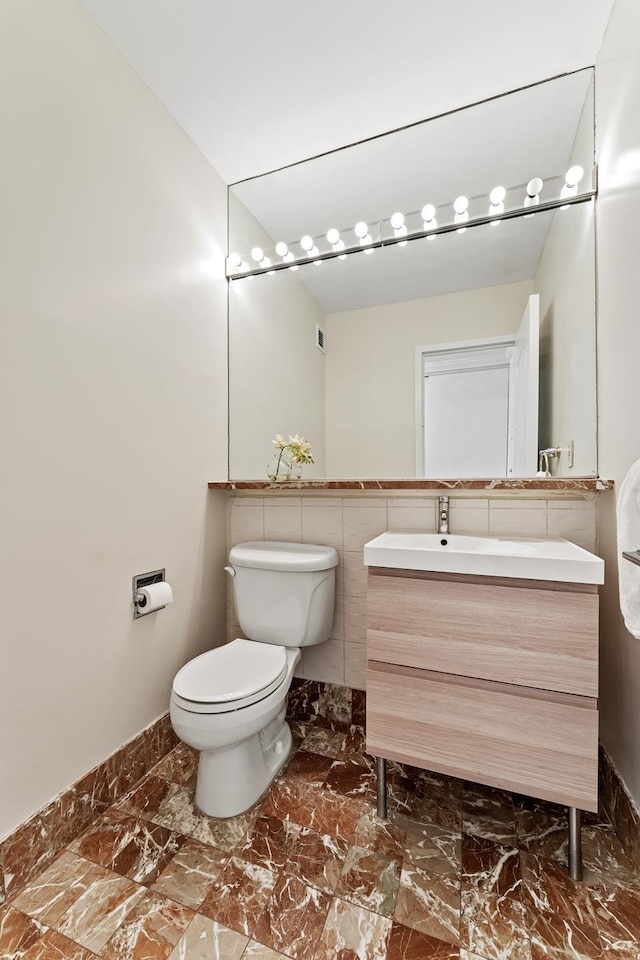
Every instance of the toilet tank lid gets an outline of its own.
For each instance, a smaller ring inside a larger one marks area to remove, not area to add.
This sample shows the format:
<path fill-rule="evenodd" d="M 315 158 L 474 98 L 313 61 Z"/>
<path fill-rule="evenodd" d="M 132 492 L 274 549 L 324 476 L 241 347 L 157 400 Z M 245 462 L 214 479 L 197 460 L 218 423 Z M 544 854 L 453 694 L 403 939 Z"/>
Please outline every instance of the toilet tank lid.
<path fill-rule="evenodd" d="M 334 568 L 338 563 L 337 551 L 332 547 L 320 545 L 271 541 L 253 541 L 239 544 L 232 548 L 229 555 L 230 562 L 233 566 L 296 572 L 319 571 Z"/>

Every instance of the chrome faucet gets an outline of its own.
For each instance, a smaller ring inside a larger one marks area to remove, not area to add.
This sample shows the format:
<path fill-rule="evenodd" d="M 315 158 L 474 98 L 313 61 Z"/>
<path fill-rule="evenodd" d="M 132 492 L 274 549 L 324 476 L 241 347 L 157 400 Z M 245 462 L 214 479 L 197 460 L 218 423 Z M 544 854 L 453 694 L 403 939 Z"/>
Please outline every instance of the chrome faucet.
<path fill-rule="evenodd" d="M 439 519 L 438 534 L 449 534 L 449 496 L 441 496 L 439 499 Z"/>

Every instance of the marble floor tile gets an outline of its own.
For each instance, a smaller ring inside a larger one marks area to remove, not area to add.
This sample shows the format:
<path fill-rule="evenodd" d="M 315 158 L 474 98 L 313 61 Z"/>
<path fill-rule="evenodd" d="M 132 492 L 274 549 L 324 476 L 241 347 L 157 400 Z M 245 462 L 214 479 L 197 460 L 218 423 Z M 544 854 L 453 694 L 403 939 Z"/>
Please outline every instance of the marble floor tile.
<path fill-rule="evenodd" d="M 45 928 L 36 920 L 11 906 L 0 909 L 0 960 L 22 960 L 29 950 L 43 935 Z"/>
<path fill-rule="evenodd" d="M 299 836 L 303 828 L 289 821 L 266 815 L 257 817 L 250 826 L 242 840 L 235 850 L 237 856 L 249 862 L 275 872 L 283 870 L 289 860 Z"/>
<path fill-rule="evenodd" d="M 375 774 L 369 764 L 364 764 L 354 757 L 341 760 L 336 760 L 332 765 L 325 782 L 326 787 L 345 796 L 357 797 L 373 801 L 376 793 Z"/>
<path fill-rule="evenodd" d="M 484 894 L 495 894 L 505 897 L 516 897 L 520 900 L 522 883 L 519 851 L 513 847 L 509 847 L 480 837 L 463 836 L 461 850 L 461 879 L 464 884 L 475 889 Z"/>
<path fill-rule="evenodd" d="M 306 884 L 294 877 L 283 875 L 277 879 L 271 896 L 254 929 L 253 938 L 294 960 L 313 960 L 318 939 L 324 926 L 331 899 L 330 895 Z"/>
<path fill-rule="evenodd" d="M 165 827 L 174 832 L 216 847 L 222 850 L 231 851 L 236 847 L 256 815 L 253 811 L 228 819 L 219 819 L 208 817 L 196 808 L 194 802 L 194 787 L 187 785 L 171 785 L 171 790 L 165 797 L 151 818 L 153 822 Z"/>
<path fill-rule="evenodd" d="M 345 797 L 326 788 L 319 789 L 314 785 L 281 780 L 275 782 L 266 795 L 259 808 L 259 815 L 268 815 L 284 820 L 289 820 L 323 835 L 333 836 L 349 843 L 352 839 L 358 822 L 365 808 L 365 802 L 356 798 Z"/>
<path fill-rule="evenodd" d="M 199 912 L 225 926 L 251 938 L 259 939 L 253 936 L 257 926 L 266 909 L 278 879 L 277 874 L 265 868 L 247 862 L 233 856 L 199 908 Z"/>
<path fill-rule="evenodd" d="M 335 759 L 343 759 L 352 755 L 361 756 L 366 755 L 365 750 L 365 744 L 366 740 L 364 727 L 352 724 L 347 732 L 342 746 Z M 373 757 L 369 760 L 373 763 Z"/>
<path fill-rule="evenodd" d="M 137 817 L 152 819 L 165 799 L 173 794 L 178 789 L 175 785 L 166 780 L 155 776 L 149 775 L 119 800 L 115 808 L 127 812 Z"/>
<path fill-rule="evenodd" d="M 314 960 L 386 960 L 387 945 L 392 925 L 391 920 L 352 904 L 335 898 L 330 907 Z"/>
<path fill-rule="evenodd" d="M 250 941 L 242 957 L 242 960 L 288 960 L 288 958 L 267 946 L 256 941 Z M 234 960 L 234 958 L 229 959 Z"/>
<path fill-rule="evenodd" d="M 319 834 L 308 828 L 297 828 L 299 831 L 290 851 L 288 861 L 285 867 L 285 872 L 294 876 L 309 885 L 331 894 L 337 886 L 349 846 L 347 842 L 338 837 Z"/>
<path fill-rule="evenodd" d="M 48 929 L 41 938 L 32 945 L 21 960 L 94 960 L 94 955 L 83 947 L 54 930 Z"/>
<path fill-rule="evenodd" d="M 522 900 L 531 922 L 542 912 L 560 915 L 578 924 L 597 925 L 592 893 L 585 884 L 571 880 L 565 865 L 530 854 L 522 852 L 520 856 L 522 882 Z"/>
<path fill-rule="evenodd" d="M 474 887 L 463 886 L 461 900 L 462 904 L 460 930 L 460 944 L 467 950 L 489 960 L 530 960 L 529 926 L 525 909 L 518 896 L 484 890 Z"/>
<path fill-rule="evenodd" d="M 617 944 L 633 944 L 640 945 L 640 891 L 636 889 L 630 890 L 619 887 L 605 888 L 599 887 L 589 891 L 591 901 L 595 917 L 595 923 L 599 930 L 603 944 L 609 950 L 615 949 Z"/>
<path fill-rule="evenodd" d="M 374 852 L 384 854 L 401 860 L 405 854 L 405 845 L 410 821 L 401 815 L 390 814 L 388 820 L 380 820 L 374 807 L 367 806 L 357 824 L 353 838 L 353 842 Z"/>
<path fill-rule="evenodd" d="M 336 890 L 336 896 L 387 917 L 393 917 L 400 883 L 401 862 L 386 855 L 370 851 L 365 848 L 354 845 L 349 849 Z"/>
<path fill-rule="evenodd" d="M 344 733 L 334 731 L 323 727 L 316 726 L 309 731 L 300 745 L 300 751 L 313 753 L 328 757 L 335 758 L 343 746 L 346 738 Z"/>
<path fill-rule="evenodd" d="M 176 855 L 160 874 L 151 887 L 155 892 L 175 900 L 193 909 L 198 908 L 220 875 L 229 858 L 229 853 L 195 840 L 187 840 Z"/>
<path fill-rule="evenodd" d="M 100 952 L 100 957 L 106 960 L 167 960 L 176 945 L 186 931 L 194 916 L 193 911 L 182 905 L 153 893 L 148 893 L 127 916 Z"/>
<path fill-rule="evenodd" d="M 246 955 L 245 950 L 249 942 L 247 937 L 222 926 L 214 921 L 201 915 L 196 915 L 191 922 L 169 956 L 169 960 L 237 960 Z"/>
<path fill-rule="evenodd" d="M 545 858 L 566 862 L 568 846 L 568 830 L 566 813 L 558 812 L 547 812 L 541 809 L 516 809 L 515 814 L 516 828 L 518 844 L 522 849 Z"/>
<path fill-rule="evenodd" d="M 184 743 L 180 743 L 152 769 L 151 774 L 156 777 L 175 783 L 182 784 L 191 780 L 197 772 L 199 756 L 197 752 Z"/>
<path fill-rule="evenodd" d="M 394 917 L 397 922 L 433 937 L 456 945 L 459 941 L 460 927 L 460 881 L 454 877 L 431 875 L 405 860 L 402 870 Z"/>
<path fill-rule="evenodd" d="M 464 788 L 463 795 L 462 818 L 462 828 L 464 833 L 510 845 L 515 846 L 517 841 L 515 818 L 515 814 L 511 797 L 504 792 L 487 787 Z"/>
<path fill-rule="evenodd" d="M 388 942 L 386 960 L 458 960 L 460 954 L 457 946 L 429 936 L 413 929 L 394 922 L 392 926 Z"/>
<path fill-rule="evenodd" d="M 45 871 L 35 878 L 13 902 L 17 909 L 46 925 L 53 925 L 94 883 L 111 876 L 109 871 L 69 851 L 64 851 Z"/>
<path fill-rule="evenodd" d="M 91 882 L 54 925 L 57 930 L 94 953 L 98 953 L 123 922 L 127 915 L 146 894 L 146 889 L 114 873 L 103 870 L 103 875 Z"/>
<path fill-rule="evenodd" d="M 622 884 L 627 884 L 640 888 L 640 878 L 621 842 L 615 834 L 612 828 L 605 828 L 594 826 L 585 826 L 582 830 L 582 841 L 583 859 L 585 868 L 598 876 L 606 877 Z"/>
<path fill-rule="evenodd" d="M 288 782 L 300 782 L 306 784 L 314 784 L 321 785 L 326 780 L 334 760 L 330 757 L 300 750 L 293 754 L 279 778 Z"/>
<path fill-rule="evenodd" d="M 162 826 L 143 820 L 133 818 L 118 811 L 110 810 L 91 826 L 69 849 L 139 883 L 152 884 L 185 842 L 185 838 Z"/>
<path fill-rule="evenodd" d="M 406 838 L 403 851 L 404 857 L 414 864 L 429 873 L 443 875 L 458 876 L 461 866 L 461 852 L 462 840 L 460 834 L 437 825 L 420 823 L 406 819 Z"/>
<path fill-rule="evenodd" d="M 602 944 L 596 928 L 572 923 L 562 916 L 544 913 L 539 915 L 531 927 L 530 940 L 530 960 L 602 960 Z"/>

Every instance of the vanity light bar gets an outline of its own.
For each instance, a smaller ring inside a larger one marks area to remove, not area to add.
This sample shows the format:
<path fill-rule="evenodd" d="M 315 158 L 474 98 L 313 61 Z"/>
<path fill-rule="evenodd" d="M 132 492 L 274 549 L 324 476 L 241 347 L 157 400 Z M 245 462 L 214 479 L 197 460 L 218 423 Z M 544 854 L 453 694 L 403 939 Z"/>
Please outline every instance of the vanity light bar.
<path fill-rule="evenodd" d="M 405 246 L 408 242 L 454 232 L 464 233 L 467 229 L 488 224 L 496 226 L 504 220 L 532 217 L 536 214 L 557 209 L 565 210 L 570 206 L 590 201 L 597 195 L 595 167 L 592 176 L 592 188 L 578 192 L 578 186 L 584 175 L 582 168 L 576 165 L 570 169 L 564 177 L 534 178 L 527 183 L 508 188 L 497 186 L 489 194 L 470 198 L 460 195 L 454 202 L 437 206 L 428 203 L 419 211 L 404 214 L 399 211 L 386 220 L 372 225 L 360 220 L 355 226 L 340 231 L 336 228 L 328 229 L 326 236 L 313 238 L 309 234 L 287 244 L 280 240 L 275 246 L 275 260 L 269 259 L 261 249 L 256 247 L 245 257 L 233 253 L 226 260 L 226 276 L 231 280 L 266 273 L 271 274 L 284 269 L 294 270 L 309 263 L 321 264 L 323 260 L 342 259 L 356 253 L 372 254 L 375 249 L 394 245 Z M 546 187 L 552 198 L 544 200 L 540 197 Z M 481 208 L 482 212 L 471 216 L 470 208 Z M 300 250 L 297 254 L 292 250 L 296 247 Z"/>

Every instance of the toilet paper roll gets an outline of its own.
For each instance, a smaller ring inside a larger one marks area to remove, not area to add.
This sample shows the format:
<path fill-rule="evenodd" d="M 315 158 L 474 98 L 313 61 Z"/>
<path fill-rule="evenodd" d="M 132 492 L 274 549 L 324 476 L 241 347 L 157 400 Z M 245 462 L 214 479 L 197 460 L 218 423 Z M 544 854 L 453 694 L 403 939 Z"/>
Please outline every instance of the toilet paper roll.
<path fill-rule="evenodd" d="M 169 603 L 173 602 L 173 592 L 171 587 L 167 582 L 163 581 L 139 588 L 138 592 L 143 598 L 138 603 L 138 607 L 141 611 L 150 612 L 165 606 Z"/>

